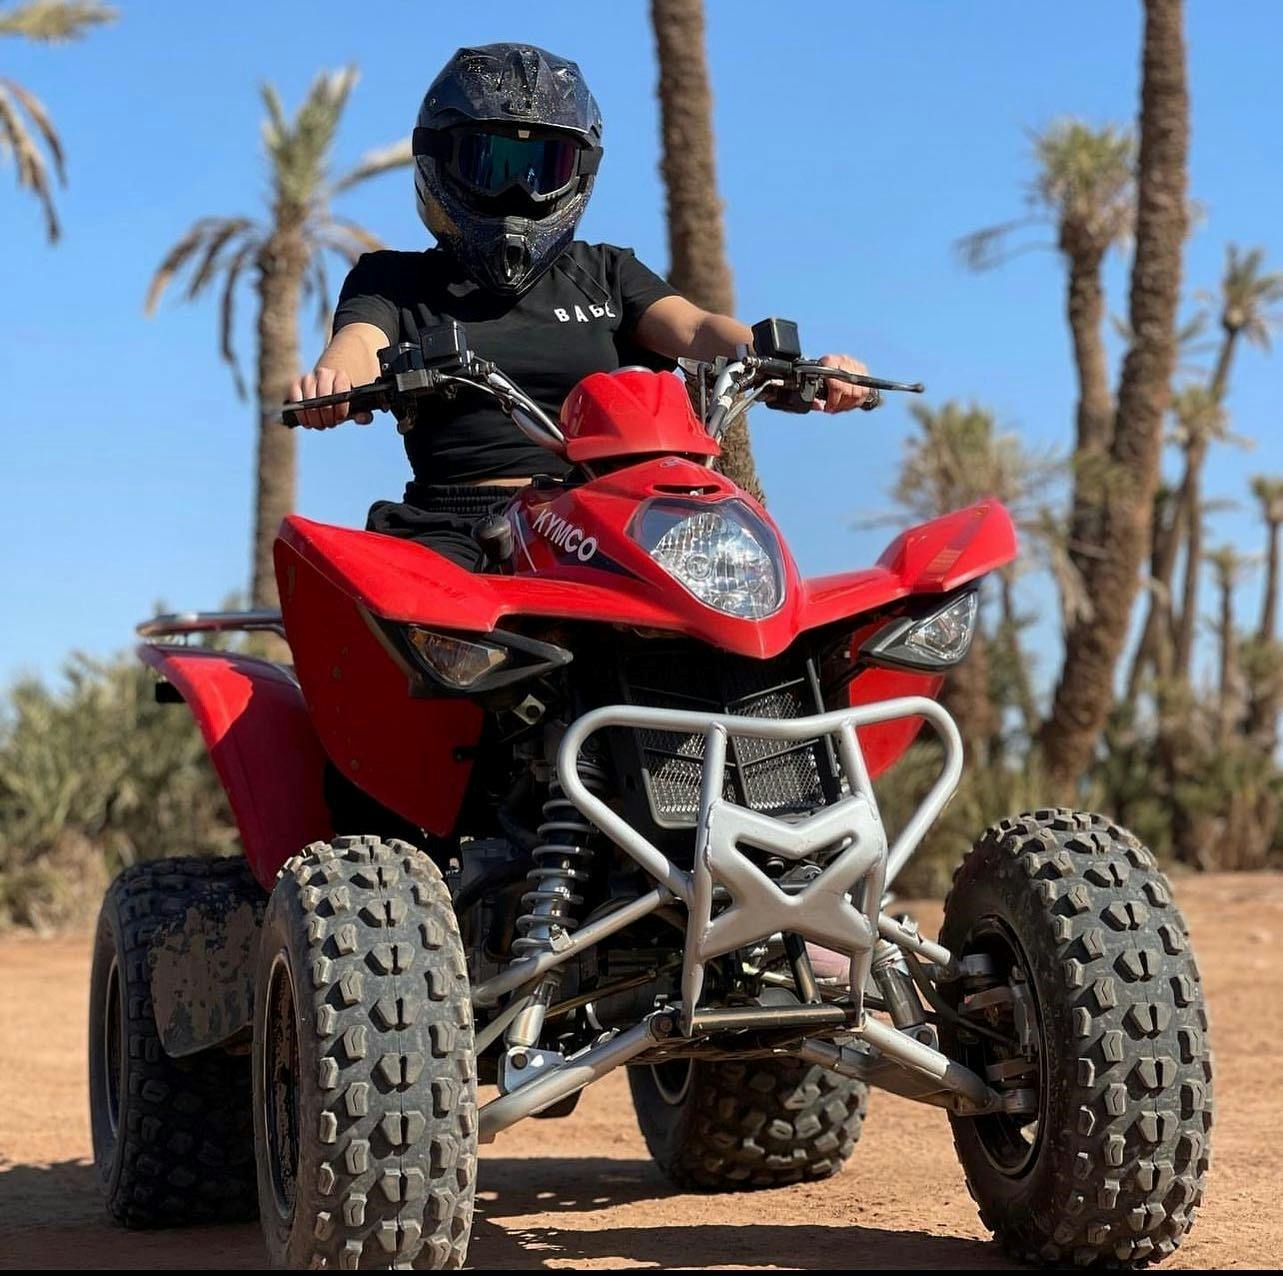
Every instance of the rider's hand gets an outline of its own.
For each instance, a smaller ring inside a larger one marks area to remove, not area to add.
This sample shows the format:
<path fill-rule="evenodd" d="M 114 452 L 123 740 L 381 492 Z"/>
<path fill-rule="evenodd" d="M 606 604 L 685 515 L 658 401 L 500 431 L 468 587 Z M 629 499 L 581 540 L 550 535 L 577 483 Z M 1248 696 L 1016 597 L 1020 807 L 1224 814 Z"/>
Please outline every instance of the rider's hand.
<path fill-rule="evenodd" d="M 289 397 L 291 401 L 345 392 L 352 388 L 351 380 L 347 372 L 318 366 L 315 371 L 307 374 L 292 384 Z M 299 413 L 300 422 L 306 429 L 330 429 L 349 417 L 348 404 L 339 404 L 326 407 L 306 409 Z M 352 415 L 353 421 L 367 425 L 372 419 L 372 413 L 365 412 Z"/>
<path fill-rule="evenodd" d="M 827 379 L 825 387 L 825 400 L 822 404 L 817 398 L 812 408 L 832 413 L 847 411 L 860 407 L 870 392 L 867 388 L 836 379 Z M 859 374 L 867 374 L 868 368 L 861 362 L 844 354 L 827 354 L 817 361 L 821 365 Z"/>

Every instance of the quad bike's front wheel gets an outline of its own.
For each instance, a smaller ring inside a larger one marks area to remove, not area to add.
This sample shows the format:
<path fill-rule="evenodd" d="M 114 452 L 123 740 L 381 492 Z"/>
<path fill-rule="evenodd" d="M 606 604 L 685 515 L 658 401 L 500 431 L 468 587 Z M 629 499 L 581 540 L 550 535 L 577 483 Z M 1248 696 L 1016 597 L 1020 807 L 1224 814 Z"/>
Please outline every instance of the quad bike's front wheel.
<path fill-rule="evenodd" d="M 629 1068 L 630 1089 L 640 1129 L 659 1168 L 680 1188 L 699 1191 L 744 1191 L 828 1178 L 840 1171 L 860 1135 L 868 1101 L 868 1086 L 791 1058 L 778 1057 L 739 1061 L 700 1061 L 679 1059 Z"/>
<path fill-rule="evenodd" d="M 274 1267 L 459 1268 L 466 1257 L 472 1219 L 477 1138 L 476 1077 L 469 986 L 459 934 L 447 890 L 434 863 L 406 843 L 345 836 L 330 844 L 316 844 L 286 863 L 265 914 L 257 973 L 253 1056 L 254 1114 L 260 1211 L 270 1261 Z"/>
<path fill-rule="evenodd" d="M 1152 856 L 1131 834 L 1094 815 L 1055 809 L 1007 820 L 984 833 L 959 869 L 946 904 L 941 940 L 958 957 L 984 955 L 991 973 L 963 981 L 957 1005 L 987 1032 L 944 1024 L 941 1046 L 1011 1097 L 1011 1111 L 974 1118 L 951 1116 L 957 1151 L 982 1220 L 1013 1255 L 1030 1262 L 1139 1266 L 1173 1252 L 1193 1222 L 1207 1175 L 1212 1108 L 1211 1067 L 1203 995 L 1185 923 Z"/>
<path fill-rule="evenodd" d="M 179 918 L 210 889 L 262 894 L 241 860 L 185 858 L 145 862 L 125 870 L 111 884 L 101 908 L 94 943 L 89 1016 L 89 1083 L 91 1124 L 96 1171 L 109 1214 L 119 1223 L 139 1228 L 251 1219 L 255 1212 L 254 1165 L 248 1058 L 216 1048 L 176 1060 L 164 1052 L 152 1008 L 149 959 L 152 937 L 167 923 Z"/>

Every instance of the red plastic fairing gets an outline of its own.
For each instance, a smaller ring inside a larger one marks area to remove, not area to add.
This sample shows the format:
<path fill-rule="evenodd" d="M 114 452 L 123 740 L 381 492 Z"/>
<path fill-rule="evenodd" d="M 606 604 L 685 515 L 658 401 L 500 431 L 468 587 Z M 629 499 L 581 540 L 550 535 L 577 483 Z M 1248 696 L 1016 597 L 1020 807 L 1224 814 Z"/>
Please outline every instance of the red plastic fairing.
<path fill-rule="evenodd" d="M 277 576 L 286 627 L 304 695 L 324 751 L 345 776 L 389 809 L 430 832 L 443 835 L 452 831 L 471 770 L 470 751 L 479 739 L 483 714 L 479 706 L 462 699 L 411 699 L 407 672 L 392 657 L 376 632 L 375 624 L 352 597 L 282 539 L 275 546 Z M 386 572 L 408 553 L 419 571 L 404 584 L 461 609 L 453 628 L 469 628 L 464 599 L 454 598 L 449 580 L 433 585 L 424 571 L 435 563 L 472 582 L 473 578 L 431 551 L 386 536 L 348 533 L 371 546 L 364 559 Z"/>
<path fill-rule="evenodd" d="M 245 856 L 257 881 L 270 891 L 282 862 L 313 840 L 327 839 L 333 834 L 323 791 L 324 757 L 299 686 L 280 665 L 247 656 L 202 649 L 145 644 L 139 648 L 139 657 L 176 688 L 190 709 L 200 729 L 235 816 Z"/>
<path fill-rule="evenodd" d="M 633 540 L 627 528 L 641 501 L 688 490 L 711 502 L 733 497 L 745 501 L 772 527 L 768 514 L 724 478 L 693 462 L 671 457 L 638 464 L 574 488 L 524 489 L 508 512 L 517 537 L 516 576 L 473 575 L 422 546 L 375 533 L 352 531 L 290 516 L 282 526 L 278 563 L 303 563 L 376 616 L 462 631 L 489 632 L 510 615 L 566 618 L 681 633 L 732 653 L 767 659 L 785 650 L 802 632 L 881 608 L 915 594 L 938 594 L 954 589 L 1015 558 L 1016 540 L 1010 517 L 1000 503 L 984 502 L 909 530 L 892 543 L 875 568 L 804 581 L 784 548 L 785 601 L 775 615 L 757 621 L 733 618 L 704 606 L 676 582 Z M 286 614 L 292 636 L 302 633 Z M 323 626 L 323 612 L 312 619 Z"/>
<path fill-rule="evenodd" d="M 849 704 L 854 705 L 870 704 L 898 697 L 919 696 L 935 698 L 943 681 L 940 676 L 880 668 L 868 668 L 856 676 L 849 685 Z M 858 733 L 870 776 L 875 778 L 884 772 L 900 758 L 917 737 L 922 727 L 922 719 L 917 717 L 893 720 L 860 728 Z"/>
<path fill-rule="evenodd" d="M 579 382 L 564 401 L 560 416 L 568 459 L 577 464 L 607 458 L 659 453 L 708 457 L 720 456 L 720 448 L 696 417 L 685 387 L 675 376 L 637 369 L 625 369 L 610 373 L 593 373 Z"/>
<path fill-rule="evenodd" d="M 1007 510 L 997 501 L 984 501 L 911 528 L 896 538 L 880 557 L 876 568 L 810 579 L 806 583 L 809 605 L 804 628 L 811 628 L 886 605 L 911 595 L 948 593 L 1015 559 L 1018 549 L 1015 530 Z"/>

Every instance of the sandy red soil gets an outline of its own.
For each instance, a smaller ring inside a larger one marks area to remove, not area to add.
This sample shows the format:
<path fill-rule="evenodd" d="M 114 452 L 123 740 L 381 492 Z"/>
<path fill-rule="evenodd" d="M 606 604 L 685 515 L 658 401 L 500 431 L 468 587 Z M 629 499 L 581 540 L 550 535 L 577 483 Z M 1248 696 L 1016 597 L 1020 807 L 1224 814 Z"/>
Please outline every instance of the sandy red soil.
<path fill-rule="evenodd" d="M 489 1268 L 578 1268 L 601 1267 L 985 1268 L 1005 1265 L 981 1227 L 965 1190 L 942 1113 L 886 1094 L 875 1093 L 864 1138 L 845 1171 L 831 1182 L 747 1195 L 710 1197 L 674 1193 L 652 1167 L 634 1123 L 625 1081 L 615 1074 L 591 1089 L 573 1118 L 558 1122 L 525 1122 L 484 1150 L 471 1262 Z M 146 1233 L 120 1231 L 108 1223 L 97 1198 L 91 1167 L 84 1066 L 89 940 L 81 935 L 56 939 L 10 937 L 0 942 L 0 1268 L 261 1268 L 265 1256 L 256 1225 Z M 1218 1090 L 1213 1166 L 1205 1207 L 1171 1267 L 1277 1267 L 1283 1260 L 1283 1078 L 1276 1037 L 1283 1011 L 1278 952 L 1283 940 L 1283 875 L 1181 878 L 1176 893 L 1189 918 L 1210 1004 Z M 939 908 L 922 904 L 917 915 L 933 929 Z"/>

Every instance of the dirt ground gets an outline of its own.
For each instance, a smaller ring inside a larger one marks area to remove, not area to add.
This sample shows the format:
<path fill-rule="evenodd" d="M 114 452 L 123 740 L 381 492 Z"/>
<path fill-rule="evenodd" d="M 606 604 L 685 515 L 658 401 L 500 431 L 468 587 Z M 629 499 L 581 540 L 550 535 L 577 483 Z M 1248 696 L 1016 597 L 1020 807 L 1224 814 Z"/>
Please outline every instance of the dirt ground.
<path fill-rule="evenodd" d="M 957 1167 L 943 1113 L 877 1092 L 863 1139 L 845 1171 L 831 1182 L 738 1196 L 693 1196 L 671 1191 L 652 1167 L 633 1119 L 625 1081 L 616 1073 L 589 1090 L 575 1116 L 563 1122 L 524 1122 L 484 1150 L 471 1263 L 484 1268 L 692 1267 L 697 1268 L 991 1268 L 1005 1265 L 997 1248 L 985 1239 Z M 0 1268 L 259 1268 L 265 1261 L 257 1225 L 147 1233 L 120 1231 L 109 1224 L 98 1202 L 91 1165 L 84 1068 L 89 939 L 82 935 L 59 939 L 10 938 L 0 941 Z M 1210 1003 L 1218 1096 L 1213 1165 L 1206 1202 L 1190 1237 L 1168 1267 L 1277 1267 L 1283 1259 L 1283 1075 L 1273 1030 L 1283 1014 L 1276 955 L 1283 938 L 1283 875 L 1183 877 L 1176 891 L 1190 921 Z M 926 928 L 935 929 L 939 908 L 928 903 L 916 909 Z"/>

